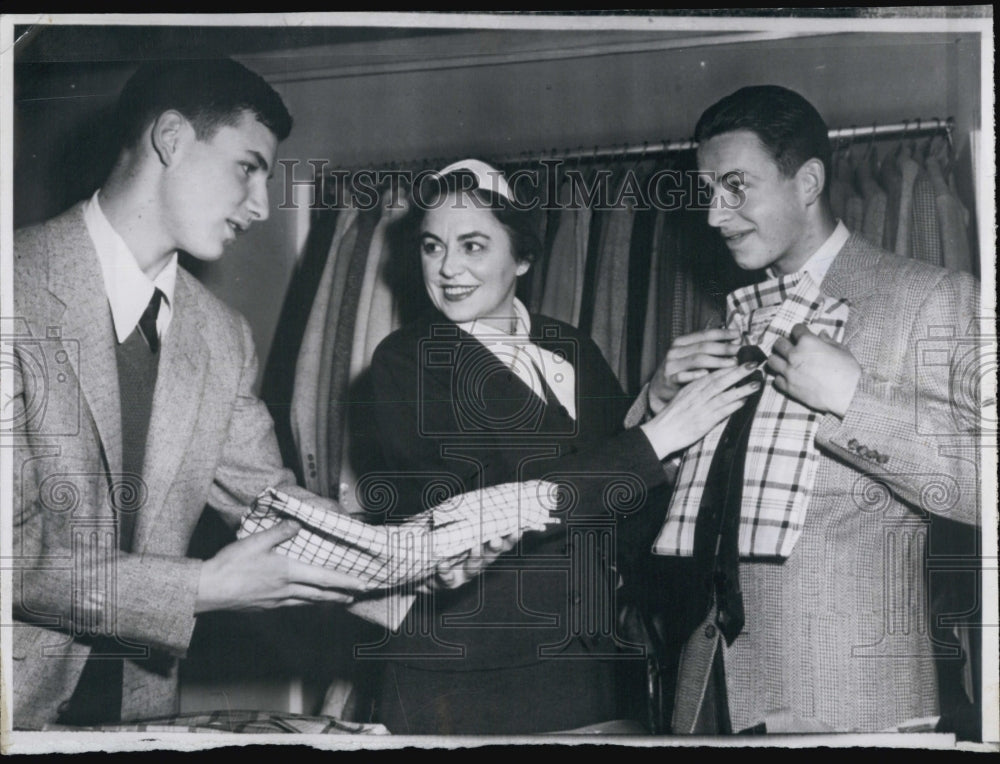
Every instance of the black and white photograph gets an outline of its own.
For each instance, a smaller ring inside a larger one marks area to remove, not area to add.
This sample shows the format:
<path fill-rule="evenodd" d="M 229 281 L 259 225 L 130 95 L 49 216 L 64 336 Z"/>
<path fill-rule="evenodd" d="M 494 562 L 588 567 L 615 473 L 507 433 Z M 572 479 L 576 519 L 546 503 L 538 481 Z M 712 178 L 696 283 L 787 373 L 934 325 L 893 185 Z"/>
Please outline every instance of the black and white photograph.
<path fill-rule="evenodd" d="M 908 748 L 994 752 L 1000 749 L 997 577 L 997 405 L 994 50 L 992 5 L 665 11 L 0 15 L 0 750 L 20 754 L 293 745 L 335 750 L 547 745 Z"/>

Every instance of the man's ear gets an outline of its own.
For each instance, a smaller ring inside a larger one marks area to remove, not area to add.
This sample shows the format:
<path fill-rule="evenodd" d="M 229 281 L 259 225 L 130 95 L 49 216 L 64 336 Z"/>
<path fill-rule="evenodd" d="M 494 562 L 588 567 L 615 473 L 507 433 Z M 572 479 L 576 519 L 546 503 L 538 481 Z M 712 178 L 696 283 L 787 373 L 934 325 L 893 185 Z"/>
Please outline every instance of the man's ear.
<path fill-rule="evenodd" d="M 826 175 L 824 165 L 819 159 L 812 158 L 805 161 L 797 171 L 796 176 L 800 192 L 806 205 L 811 205 L 821 196 L 826 182 Z"/>
<path fill-rule="evenodd" d="M 173 162 L 183 136 L 185 129 L 192 129 L 186 118 L 176 110 L 169 110 L 160 114 L 153 123 L 151 130 L 151 140 L 153 148 L 164 166 L 170 166 Z"/>

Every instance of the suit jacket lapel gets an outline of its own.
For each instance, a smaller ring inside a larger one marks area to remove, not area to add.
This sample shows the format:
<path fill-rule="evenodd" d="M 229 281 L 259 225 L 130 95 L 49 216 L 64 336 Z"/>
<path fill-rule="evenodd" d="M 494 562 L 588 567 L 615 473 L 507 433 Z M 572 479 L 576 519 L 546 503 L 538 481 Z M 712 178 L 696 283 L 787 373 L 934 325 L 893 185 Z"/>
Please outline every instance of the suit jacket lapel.
<path fill-rule="evenodd" d="M 154 532 L 154 526 L 163 509 L 166 497 L 190 445 L 191 435 L 198 420 L 208 371 L 208 350 L 201 333 L 202 317 L 194 294 L 187 281 L 188 275 L 179 270 L 175 289 L 172 320 L 168 332 L 162 345 L 148 433 L 143 475 L 148 492 L 146 503 L 137 520 L 135 550 L 143 551 Z"/>
<path fill-rule="evenodd" d="M 881 257 L 881 252 L 856 234 L 852 234 L 831 265 L 821 285 L 821 289 L 825 295 L 836 298 L 846 298 L 852 305 L 845 328 L 843 344 L 848 345 L 863 327 L 865 319 L 863 311 L 855 309 L 854 304 L 858 299 L 872 292 L 877 286 L 871 272 Z"/>
<path fill-rule="evenodd" d="M 81 202 L 51 222 L 48 239 L 49 253 L 48 288 L 63 310 L 55 309 L 51 317 L 59 323 L 45 329 L 59 331 L 64 345 L 79 341 L 78 348 L 67 348 L 70 361 L 98 431 L 109 472 L 121 472 L 121 411 L 113 323 L 96 252 L 83 220 Z"/>

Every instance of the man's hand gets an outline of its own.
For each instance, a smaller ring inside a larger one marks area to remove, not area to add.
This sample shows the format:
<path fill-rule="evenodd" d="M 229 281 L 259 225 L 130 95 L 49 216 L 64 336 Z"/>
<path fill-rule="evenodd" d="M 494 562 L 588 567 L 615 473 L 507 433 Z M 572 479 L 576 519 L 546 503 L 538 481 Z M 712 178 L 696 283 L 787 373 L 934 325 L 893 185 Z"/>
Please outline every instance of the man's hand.
<path fill-rule="evenodd" d="M 655 416 L 673 399 L 684 385 L 706 375 L 712 370 L 734 366 L 739 344 L 734 341 L 740 338 L 739 332 L 733 329 L 713 328 L 678 337 L 673 341 L 664 361 L 659 367 L 650 382 L 648 392 L 650 413 Z"/>
<path fill-rule="evenodd" d="M 457 589 L 480 574 L 502 554 L 514 548 L 519 538 L 512 535 L 497 539 L 491 539 L 483 545 L 478 555 L 474 556 L 470 552 L 445 560 L 438 565 L 435 576 L 425 582 L 417 591 L 424 593 L 444 589 Z"/>
<path fill-rule="evenodd" d="M 196 613 L 220 610 L 262 610 L 293 605 L 328 602 L 350 603 L 354 594 L 372 588 L 362 581 L 334 570 L 301 562 L 274 551 L 274 547 L 294 537 L 302 527 L 294 521 L 284 521 L 267 530 L 229 544 L 211 559 L 203 563 L 195 609 Z"/>
<path fill-rule="evenodd" d="M 798 324 L 791 330 L 791 339 L 779 338 L 773 346 L 773 352 L 767 363 L 768 368 L 775 374 L 774 385 L 778 390 L 819 413 L 831 413 L 841 418 L 846 414 L 862 374 L 862 368 L 850 352 L 842 345 L 834 341 L 824 332 L 814 334 L 803 324 Z"/>

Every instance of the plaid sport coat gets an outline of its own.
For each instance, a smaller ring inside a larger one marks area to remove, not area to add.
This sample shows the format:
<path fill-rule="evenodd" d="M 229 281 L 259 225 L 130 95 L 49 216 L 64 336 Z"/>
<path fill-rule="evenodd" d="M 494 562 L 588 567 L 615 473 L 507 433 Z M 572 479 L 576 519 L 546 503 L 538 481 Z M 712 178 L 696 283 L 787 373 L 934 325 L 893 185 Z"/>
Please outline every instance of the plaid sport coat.
<path fill-rule="evenodd" d="M 980 523 L 978 437 L 980 414 L 979 385 L 988 341 L 980 318 L 979 283 L 971 276 L 892 255 L 853 234 L 837 257 L 821 285 L 824 295 L 849 299 L 850 311 L 843 341 L 864 371 L 845 419 L 823 416 L 816 439 L 821 455 L 801 537 L 787 560 L 742 561 L 739 573 L 746 611 L 746 628 L 724 655 L 733 730 L 745 729 L 765 720 L 769 712 L 784 709 L 839 730 L 875 731 L 938 711 L 935 647 L 928 634 L 928 559 L 934 554 L 929 532 L 930 513 L 972 524 Z M 674 732 L 692 731 L 710 663 L 691 650 L 682 662 L 674 709 Z M 645 399 L 644 394 L 629 413 L 632 420 Z"/>

